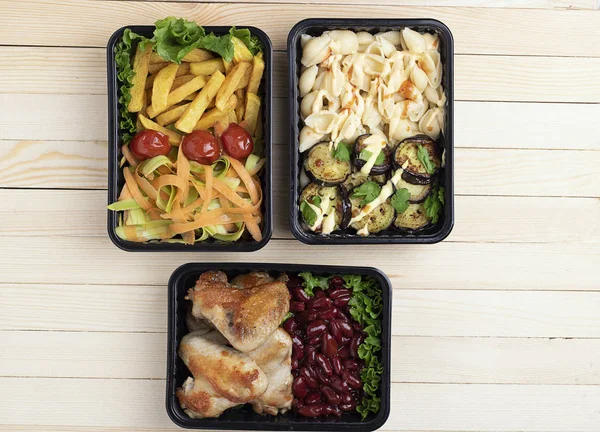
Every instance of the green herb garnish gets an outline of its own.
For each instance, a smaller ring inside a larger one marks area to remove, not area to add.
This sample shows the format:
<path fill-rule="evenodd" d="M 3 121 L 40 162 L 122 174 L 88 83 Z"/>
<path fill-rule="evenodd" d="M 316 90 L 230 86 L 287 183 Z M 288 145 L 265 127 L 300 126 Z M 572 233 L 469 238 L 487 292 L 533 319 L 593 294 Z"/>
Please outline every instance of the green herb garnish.
<path fill-rule="evenodd" d="M 300 211 L 302 215 L 304 220 L 308 225 L 312 227 L 316 222 L 317 218 L 318 217 L 316 212 L 311 208 L 306 200 L 304 200 L 300 205 Z"/>
<path fill-rule="evenodd" d="M 333 157 L 341 161 L 350 161 L 350 144 L 342 143 L 344 142 L 339 142 L 334 150 Z"/>
<path fill-rule="evenodd" d="M 360 204 L 361 207 L 375 200 L 379 195 L 381 191 L 381 186 L 373 181 L 368 181 L 355 188 L 352 195 L 353 198 L 363 198 Z"/>
<path fill-rule="evenodd" d="M 433 190 L 427 197 L 424 202 L 424 206 L 427 216 L 431 219 L 431 223 L 434 224 L 439 220 L 439 216 L 445 203 L 444 194 L 446 190 L 442 187 L 438 187 Z"/>
<path fill-rule="evenodd" d="M 288 312 L 283 318 L 280 325 L 287 321 L 290 318 L 294 316 L 295 315 L 291 312 Z"/>
<path fill-rule="evenodd" d="M 435 166 L 429 157 L 429 154 L 426 148 L 419 144 L 418 143 L 418 147 L 417 156 L 419 160 L 423 165 L 426 169 L 427 173 L 432 174 L 435 172 Z"/>
<path fill-rule="evenodd" d="M 372 155 L 371 151 L 366 150 L 362 150 L 359 155 L 360 160 L 368 161 L 368 160 Z M 385 161 L 385 153 L 382 151 L 380 151 L 375 161 L 374 165 L 380 165 L 384 163 Z"/>
<path fill-rule="evenodd" d="M 314 288 L 320 288 L 324 290 L 329 289 L 329 277 L 323 276 L 316 276 L 309 272 L 303 272 L 298 275 L 304 279 L 303 285 L 305 293 L 310 297 L 314 296 Z"/>
<path fill-rule="evenodd" d="M 391 199 L 391 205 L 395 208 L 398 213 L 402 213 L 408 208 L 409 204 L 410 194 L 406 188 L 402 188 L 397 190 L 394 194 Z"/>

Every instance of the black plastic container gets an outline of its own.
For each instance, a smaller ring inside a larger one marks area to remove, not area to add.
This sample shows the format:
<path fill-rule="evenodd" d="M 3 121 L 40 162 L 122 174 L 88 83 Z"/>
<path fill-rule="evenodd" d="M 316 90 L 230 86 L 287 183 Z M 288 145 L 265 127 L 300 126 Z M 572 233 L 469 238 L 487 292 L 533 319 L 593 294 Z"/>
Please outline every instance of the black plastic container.
<path fill-rule="evenodd" d="M 272 183 L 271 179 L 272 133 L 272 46 L 270 38 L 261 30 L 255 27 L 239 26 L 249 29 L 251 33 L 259 38 L 263 45 L 265 68 L 262 82 L 260 87 L 262 104 L 264 154 L 266 158 L 266 162 L 260 178 L 263 192 L 262 211 L 263 216 L 262 229 L 262 239 L 259 243 L 250 238 L 243 237 L 235 242 L 225 242 L 212 239 L 190 245 L 175 243 L 140 243 L 126 241 L 117 236 L 115 231 L 118 221 L 117 212 L 108 210 L 107 219 L 107 226 L 109 237 L 116 246 L 126 251 L 135 252 L 143 251 L 228 252 L 252 252 L 264 247 L 272 235 Z M 155 26 L 126 26 L 116 31 L 108 41 L 107 50 L 108 115 L 108 204 L 115 202 L 125 182 L 119 164 L 122 155 L 120 149 L 122 144 L 118 129 L 119 119 L 118 88 L 114 49 L 123 34 L 124 30 L 128 28 L 134 32 L 147 37 L 152 37 Z M 220 35 L 227 34 L 230 26 L 218 26 L 212 27 L 206 26 L 204 30 Z"/>
<path fill-rule="evenodd" d="M 448 27 L 439 21 L 431 19 L 345 19 L 306 19 L 296 24 L 291 30 L 288 36 L 289 85 L 290 135 L 290 183 L 291 187 L 290 208 L 290 228 L 295 237 L 306 244 L 430 244 L 440 242 L 450 234 L 454 223 L 454 165 L 453 150 L 454 132 L 453 128 L 454 110 L 453 104 L 454 94 L 453 84 L 454 72 L 454 64 L 453 60 L 454 50 L 453 37 Z M 440 40 L 440 53 L 444 69 L 442 83 L 447 96 L 446 115 L 446 129 L 437 141 L 445 150 L 445 166 L 439 177 L 440 185 L 445 187 L 445 202 L 444 211 L 437 224 L 416 234 L 402 234 L 391 229 L 364 237 L 349 229 L 326 235 L 317 234 L 304 227 L 299 210 L 298 200 L 301 192 L 300 177 L 302 170 L 303 156 L 298 153 L 298 138 L 302 123 L 300 115 L 300 98 L 298 88 L 298 82 L 301 70 L 301 56 L 300 35 L 305 34 L 316 36 L 328 30 L 345 29 L 356 31 L 365 31 L 373 33 L 400 29 L 408 27 L 417 31 L 438 33 Z"/>
<path fill-rule="evenodd" d="M 302 430 L 319 431 L 323 430 L 338 431 L 370 431 L 380 428 L 386 421 L 390 412 L 391 327 L 392 301 L 392 290 L 390 282 L 386 275 L 377 269 L 365 267 L 323 266 L 313 265 L 240 263 L 188 263 L 175 270 L 169 281 L 169 300 L 166 393 L 166 409 L 169 416 L 175 424 L 185 428 L 204 429 L 251 430 Z M 177 349 L 180 341 L 187 332 L 185 321 L 185 296 L 189 288 L 193 287 L 200 274 L 209 270 L 220 270 L 226 272 L 230 277 L 252 271 L 265 271 L 277 274 L 283 272 L 295 273 L 305 271 L 323 275 L 348 274 L 356 274 L 373 277 L 381 284 L 383 294 L 382 339 L 381 361 L 384 368 L 380 390 L 381 408 L 378 414 L 369 416 L 363 422 L 358 414 L 346 414 L 339 418 L 330 416 L 325 419 L 314 419 L 296 416 L 292 413 L 276 416 L 261 416 L 254 413 L 249 407 L 225 411 L 219 418 L 203 419 L 192 419 L 184 413 L 175 395 L 176 390 L 191 374 L 177 354 Z"/>

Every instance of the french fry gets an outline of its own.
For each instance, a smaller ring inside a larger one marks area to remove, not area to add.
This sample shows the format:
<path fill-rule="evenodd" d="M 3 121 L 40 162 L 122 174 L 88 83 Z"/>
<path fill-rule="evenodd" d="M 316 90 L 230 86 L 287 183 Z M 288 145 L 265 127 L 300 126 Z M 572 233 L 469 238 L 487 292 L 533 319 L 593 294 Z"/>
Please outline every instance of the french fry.
<path fill-rule="evenodd" d="M 223 118 L 228 116 L 230 111 L 234 109 L 237 103 L 237 99 L 235 95 L 232 95 L 228 101 L 224 111 L 217 109 L 219 108 L 214 108 L 204 114 L 198 122 L 194 128 L 194 130 L 206 130 L 213 126 L 216 122 Z"/>
<path fill-rule="evenodd" d="M 150 64 L 162 63 L 165 62 L 165 58 L 164 60 L 158 53 L 154 52 L 152 52 L 150 58 Z"/>
<path fill-rule="evenodd" d="M 164 62 L 164 61 L 160 63 L 149 64 L 148 68 L 148 72 L 151 74 L 155 74 L 162 69 L 168 65 L 172 63 L 168 62 Z"/>
<path fill-rule="evenodd" d="M 238 118 L 236 114 L 235 110 L 232 110 L 229 114 L 228 119 L 230 124 L 231 123 L 238 123 Z"/>
<path fill-rule="evenodd" d="M 177 104 L 182 101 L 188 96 L 195 92 L 196 92 L 206 84 L 206 81 L 204 77 L 198 76 L 177 88 L 171 91 L 168 96 L 166 109 Z M 150 106 L 148 109 L 148 115 L 152 118 L 161 113 L 157 112 L 154 112 Z"/>
<path fill-rule="evenodd" d="M 181 135 L 149 119 L 141 114 L 138 114 L 138 118 L 140 122 L 145 129 L 155 130 L 156 131 L 161 132 L 168 136 L 169 141 L 172 145 L 177 146 L 180 144 L 182 138 Z"/>
<path fill-rule="evenodd" d="M 251 74 L 251 68 L 248 68 L 248 69 L 244 74 L 238 84 L 235 91 L 243 89 L 247 87 L 249 83 Z"/>
<path fill-rule="evenodd" d="M 250 79 L 248 85 L 247 92 L 250 93 L 258 94 L 258 91 L 264 70 L 265 64 L 261 57 L 255 56 L 253 59 L 252 71 L 250 75 Z"/>
<path fill-rule="evenodd" d="M 153 75 L 148 75 L 148 76 L 145 82 L 145 90 L 148 90 L 152 88 L 153 82 L 156 76 L 155 74 Z"/>
<path fill-rule="evenodd" d="M 217 70 L 224 74 L 225 70 L 225 67 L 222 60 L 218 58 L 200 62 L 189 63 L 190 73 L 197 76 L 200 75 L 211 75 Z"/>
<path fill-rule="evenodd" d="M 171 91 L 190 81 L 195 78 L 195 76 L 190 74 L 186 75 L 182 76 L 176 77 L 172 84 Z"/>
<path fill-rule="evenodd" d="M 200 62 L 208 60 L 214 57 L 213 56 L 209 51 L 208 51 L 196 48 L 195 48 L 187 54 L 183 59 L 183 62 Z"/>
<path fill-rule="evenodd" d="M 232 41 L 234 46 L 234 62 L 238 63 L 243 61 L 248 62 L 252 61 L 253 56 L 247 47 L 241 40 L 236 37 L 232 37 Z"/>
<path fill-rule="evenodd" d="M 175 123 L 175 127 L 183 132 L 190 133 L 192 131 L 211 101 L 215 96 L 225 80 L 225 76 L 219 71 L 215 71 L 202 90 L 198 94 L 188 107 L 180 119 Z"/>
<path fill-rule="evenodd" d="M 152 118 L 163 111 L 167 108 L 168 97 L 176 75 L 179 65 L 172 63 L 159 71 L 156 76 L 153 82 L 151 112 L 153 113 Z"/>
<path fill-rule="evenodd" d="M 198 94 L 197 90 L 196 92 L 192 93 L 189 95 L 183 98 L 183 101 L 193 101 L 197 95 Z"/>
<path fill-rule="evenodd" d="M 257 122 L 258 114 L 260 110 L 261 100 L 256 94 L 252 93 L 248 93 L 246 96 L 246 105 L 244 118 L 245 128 L 253 137 L 255 132 Z"/>
<path fill-rule="evenodd" d="M 235 91 L 235 94 L 237 98 L 237 104 L 235 108 L 236 116 L 240 119 L 244 117 L 245 105 L 245 91 L 242 89 Z"/>
<path fill-rule="evenodd" d="M 188 63 L 181 63 L 179 66 L 178 73 L 177 71 L 176 77 L 187 75 L 191 74 L 190 69 L 190 64 Z"/>
<path fill-rule="evenodd" d="M 222 62 L 225 70 L 225 74 L 228 75 L 233 67 L 234 66 L 233 61 L 231 61 L 227 62 L 226 60 L 222 59 Z"/>
<path fill-rule="evenodd" d="M 250 67 L 250 63 L 246 62 L 242 62 L 235 65 L 227 76 L 221 87 L 217 93 L 216 98 L 216 107 L 223 110 L 228 100 L 237 88 L 239 83 Z"/>
<path fill-rule="evenodd" d="M 162 126 L 167 125 L 173 123 L 179 119 L 183 114 L 187 108 L 191 103 L 187 103 L 173 108 L 165 112 L 164 112 L 156 117 L 156 122 Z"/>
<path fill-rule="evenodd" d="M 128 112 L 139 112 L 144 104 L 145 86 L 146 79 L 147 79 L 150 55 L 152 51 L 150 43 L 143 52 L 138 44 L 134 58 L 133 70 L 135 74 L 132 80 L 132 86 L 130 91 L 131 99 L 128 105 Z"/>

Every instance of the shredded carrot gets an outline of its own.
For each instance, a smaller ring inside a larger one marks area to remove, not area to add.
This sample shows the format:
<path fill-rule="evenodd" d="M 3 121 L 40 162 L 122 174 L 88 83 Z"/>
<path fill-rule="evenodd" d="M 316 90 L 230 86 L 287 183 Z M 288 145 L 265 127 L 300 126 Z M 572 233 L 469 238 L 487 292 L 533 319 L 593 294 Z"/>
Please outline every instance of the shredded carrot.
<path fill-rule="evenodd" d="M 250 205 L 250 202 L 245 200 L 236 193 L 227 185 L 217 178 L 214 178 L 213 183 L 215 189 L 223 195 L 223 196 L 234 204 L 242 207 Z"/>
<path fill-rule="evenodd" d="M 212 194 L 214 179 L 212 166 L 206 164 L 205 169 L 205 179 L 206 177 L 205 185 L 206 195 L 204 198 L 205 200 L 201 211 L 204 213 L 208 210 L 208 206 L 212 198 Z"/>
<path fill-rule="evenodd" d="M 189 161 L 185 155 L 182 150 L 184 146 L 180 146 L 178 151 L 177 162 L 177 176 L 181 179 L 185 186 L 178 191 L 176 198 L 183 204 L 187 199 L 189 191 L 189 185 L 190 165 Z"/>
<path fill-rule="evenodd" d="M 151 184 L 147 179 L 139 175 L 138 173 L 134 172 L 133 175 L 135 180 L 137 184 L 146 194 L 150 199 L 155 200 L 157 199 L 157 195 L 158 195 L 157 191 Z"/>
<path fill-rule="evenodd" d="M 232 223 L 243 222 L 245 219 L 245 215 L 228 215 L 222 214 L 215 217 L 208 212 L 201 217 L 191 222 L 181 224 L 177 223 L 172 224 L 170 227 L 171 232 L 175 234 L 180 234 L 189 231 L 212 225 L 216 225 Z"/>
<path fill-rule="evenodd" d="M 128 145 L 123 145 L 121 149 L 123 155 L 126 159 L 130 166 L 135 167 L 139 164 L 138 160 L 131 152 Z"/>
<path fill-rule="evenodd" d="M 158 190 L 165 186 L 174 186 L 182 190 L 187 186 L 187 180 L 182 179 L 176 175 L 169 174 L 167 175 L 162 175 L 156 178 L 151 182 L 154 187 Z"/>
<path fill-rule="evenodd" d="M 142 194 L 139 189 L 137 184 L 128 166 L 123 169 L 123 174 L 128 188 L 133 197 L 138 204 L 143 209 L 147 211 L 153 207 L 151 203 Z"/>
<path fill-rule="evenodd" d="M 248 231 L 256 241 L 261 241 L 262 239 L 262 234 L 261 230 L 259 226 L 259 222 L 256 221 L 256 218 L 254 218 L 249 215 L 244 215 L 244 222 L 246 223 L 246 227 Z"/>
<path fill-rule="evenodd" d="M 255 204 L 258 200 L 258 192 L 256 187 L 253 181 L 251 176 L 245 168 L 243 164 L 236 159 L 226 156 L 225 157 L 229 160 L 231 167 L 233 167 L 242 181 L 246 187 L 250 196 L 252 203 Z"/>

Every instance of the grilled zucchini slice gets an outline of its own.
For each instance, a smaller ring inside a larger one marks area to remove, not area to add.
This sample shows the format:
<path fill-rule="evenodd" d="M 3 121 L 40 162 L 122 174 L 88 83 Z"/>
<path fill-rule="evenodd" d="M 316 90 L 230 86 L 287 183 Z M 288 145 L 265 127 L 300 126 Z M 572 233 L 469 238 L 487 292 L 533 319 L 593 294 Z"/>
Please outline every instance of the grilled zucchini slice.
<path fill-rule="evenodd" d="M 428 227 L 432 221 L 426 214 L 424 204 L 420 203 L 418 204 L 410 204 L 404 212 L 397 215 L 394 221 L 394 227 L 402 232 L 411 234 L 422 230 Z"/>
<path fill-rule="evenodd" d="M 314 205 L 319 206 L 315 200 L 317 196 L 322 203 L 324 197 L 329 197 L 331 201 L 330 208 L 335 209 L 334 220 L 334 226 L 333 230 L 345 229 L 347 227 L 351 217 L 351 206 L 346 193 L 342 190 L 340 186 L 325 187 L 311 182 L 302 192 L 299 199 L 299 203 L 306 201 Z M 314 232 L 321 232 L 323 228 L 322 223 Z"/>
<path fill-rule="evenodd" d="M 387 229 L 390 227 L 394 220 L 395 210 L 388 200 L 374 209 L 366 216 L 359 221 L 353 223 L 349 226 L 358 231 L 362 230 L 366 227 L 368 234 L 378 233 Z M 352 205 L 352 216 L 359 214 L 361 208 L 360 205 L 362 198 L 353 198 L 350 195 L 350 201 Z"/>
<path fill-rule="evenodd" d="M 351 163 L 348 161 L 344 161 L 334 158 L 328 142 L 321 142 L 313 147 L 308 154 L 304 163 L 304 167 L 309 178 L 316 183 L 322 186 L 333 186 L 343 182 L 351 172 Z"/>
<path fill-rule="evenodd" d="M 358 137 L 355 142 L 354 149 L 353 157 L 355 166 L 359 170 L 366 164 L 367 160 L 359 158 L 361 153 L 367 146 L 363 141 L 372 135 L 370 134 L 365 134 Z M 371 169 L 369 173 L 371 175 L 377 175 L 384 174 L 390 169 L 391 165 L 391 150 L 387 146 L 382 149 L 384 156 L 383 163 L 374 165 Z"/>
<path fill-rule="evenodd" d="M 394 153 L 394 162 L 395 168 L 404 168 L 404 179 L 410 183 L 417 184 L 426 184 L 431 182 L 439 170 L 441 165 L 441 158 L 436 143 L 429 137 L 425 135 L 419 135 L 404 140 L 399 144 Z M 434 172 L 428 173 L 425 166 L 418 157 L 418 150 L 420 145 L 427 151 L 429 159 L 432 163 L 434 167 Z"/>
<path fill-rule="evenodd" d="M 401 176 L 400 178 L 394 185 L 397 190 L 402 188 L 407 189 L 410 195 L 409 202 L 414 204 L 423 202 L 427 197 L 430 193 L 432 189 L 431 183 L 422 185 L 418 184 L 414 184 L 407 181 Z"/>

